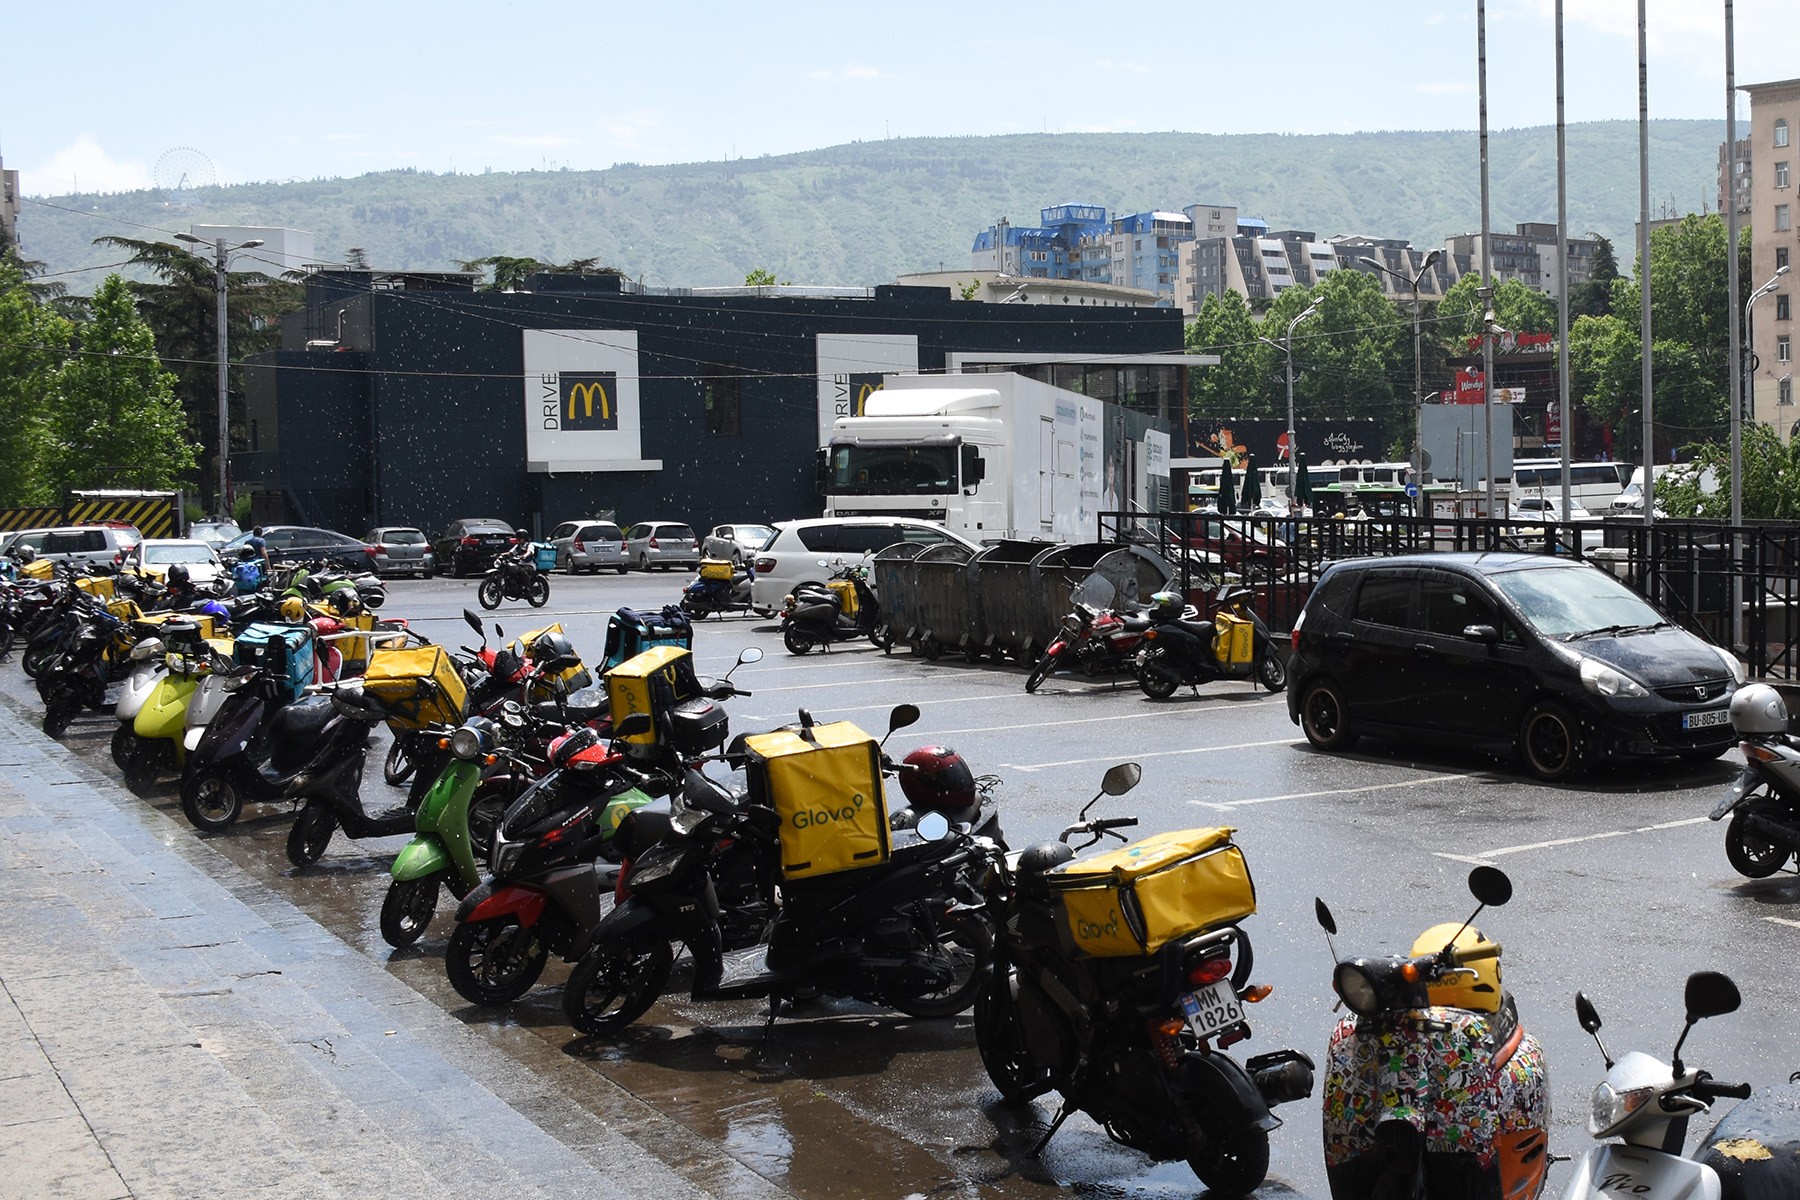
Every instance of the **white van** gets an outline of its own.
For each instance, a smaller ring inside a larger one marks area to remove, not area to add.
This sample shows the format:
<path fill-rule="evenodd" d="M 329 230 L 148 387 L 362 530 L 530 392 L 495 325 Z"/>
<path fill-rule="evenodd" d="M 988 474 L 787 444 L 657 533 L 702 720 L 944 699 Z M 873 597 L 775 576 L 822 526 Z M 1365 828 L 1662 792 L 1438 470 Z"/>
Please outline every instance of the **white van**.
<path fill-rule="evenodd" d="M 9 538 L 0 547 L 0 554 L 20 545 L 29 546 L 38 558 L 56 562 L 70 561 L 89 566 L 110 566 L 121 562 L 125 552 L 143 540 L 138 530 L 131 525 L 84 525 L 23 530 Z"/>

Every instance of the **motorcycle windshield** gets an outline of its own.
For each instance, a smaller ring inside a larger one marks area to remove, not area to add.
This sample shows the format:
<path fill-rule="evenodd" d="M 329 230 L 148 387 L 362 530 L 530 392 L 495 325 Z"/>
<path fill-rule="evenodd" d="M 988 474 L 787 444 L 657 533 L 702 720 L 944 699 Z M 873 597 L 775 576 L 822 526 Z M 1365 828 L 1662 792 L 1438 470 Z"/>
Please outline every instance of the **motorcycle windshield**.
<path fill-rule="evenodd" d="M 1118 591 L 1110 580 L 1096 572 L 1091 574 L 1072 590 L 1071 597 L 1074 603 L 1087 605 L 1097 609 L 1106 610 L 1112 607 Z"/>

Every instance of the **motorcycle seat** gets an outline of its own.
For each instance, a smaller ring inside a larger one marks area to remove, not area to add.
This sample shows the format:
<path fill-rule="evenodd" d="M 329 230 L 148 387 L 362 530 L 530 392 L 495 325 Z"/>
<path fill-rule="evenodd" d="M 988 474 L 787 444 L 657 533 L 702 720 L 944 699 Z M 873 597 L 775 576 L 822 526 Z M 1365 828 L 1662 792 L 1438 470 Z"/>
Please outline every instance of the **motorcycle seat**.
<path fill-rule="evenodd" d="M 1074 850 L 1068 844 L 1058 841 L 1048 841 L 1035 844 L 1021 853 L 1018 867 L 1023 874 L 1043 874 L 1075 858 Z"/>

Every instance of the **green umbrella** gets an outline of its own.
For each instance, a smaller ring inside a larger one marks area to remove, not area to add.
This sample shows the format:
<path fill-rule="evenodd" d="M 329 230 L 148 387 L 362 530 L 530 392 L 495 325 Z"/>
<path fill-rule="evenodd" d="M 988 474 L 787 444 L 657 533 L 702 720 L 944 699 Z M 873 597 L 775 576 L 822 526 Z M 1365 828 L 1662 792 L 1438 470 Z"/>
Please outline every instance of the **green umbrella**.
<path fill-rule="evenodd" d="M 1303 453 L 1295 453 L 1294 460 L 1295 477 L 1292 498 L 1293 503 L 1310 507 L 1312 503 L 1312 489 Z"/>
<path fill-rule="evenodd" d="M 1256 470 L 1254 456 L 1247 456 L 1244 465 L 1244 480 L 1240 500 L 1240 507 L 1243 512 L 1252 512 L 1262 503 L 1262 493 L 1259 474 Z"/>
<path fill-rule="evenodd" d="M 1220 472 L 1217 505 L 1218 512 L 1222 515 L 1230 515 L 1236 513 L 1236 507 L 1231 464 L 1230 459 L 1222 459 Z"/>

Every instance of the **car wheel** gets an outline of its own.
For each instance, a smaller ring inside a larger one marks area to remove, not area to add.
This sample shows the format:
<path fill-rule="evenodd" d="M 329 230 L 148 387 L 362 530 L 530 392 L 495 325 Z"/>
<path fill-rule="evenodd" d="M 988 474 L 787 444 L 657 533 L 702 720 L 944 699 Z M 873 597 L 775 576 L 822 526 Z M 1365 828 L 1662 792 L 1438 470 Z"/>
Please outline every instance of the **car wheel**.
<path fill-rule="evenodd" d="M 1357 738 L 1351 729 L 1349 708 L 1338 686 L 1328 679 L 1309 684 L 1300 703 L 1301 726 L 1307 739 L 1316 748 L 1328 751 L 1337 751 L 1349 748 Z"/>
<path fill-rule="evenodd" d="M 1587 767 L 1586 752 L 1578 722 L 1566 707 L 1556 701 L 1546 700 L 1533 705 L 1524 718 L 1519 735 L 1519 749 L 1529 771 L 1545 782 L 1560 782 L 1575 778 Z"/>
<path fill-rule="evenodd" d="M 621 564 L 615 567 L 616 572 L 622 576 L 628 573 L 629 569 L 630 569 L 628 564 Z M 596 573 L 598 573 L 598 569 L 596 569 Z"/>
<path fill-rule="evenodd" d="M 638 569 L 646 573 L 651 570 L 651 565 L 647 555 L 648 554 L 640 555 L 638 562 Z"/>

